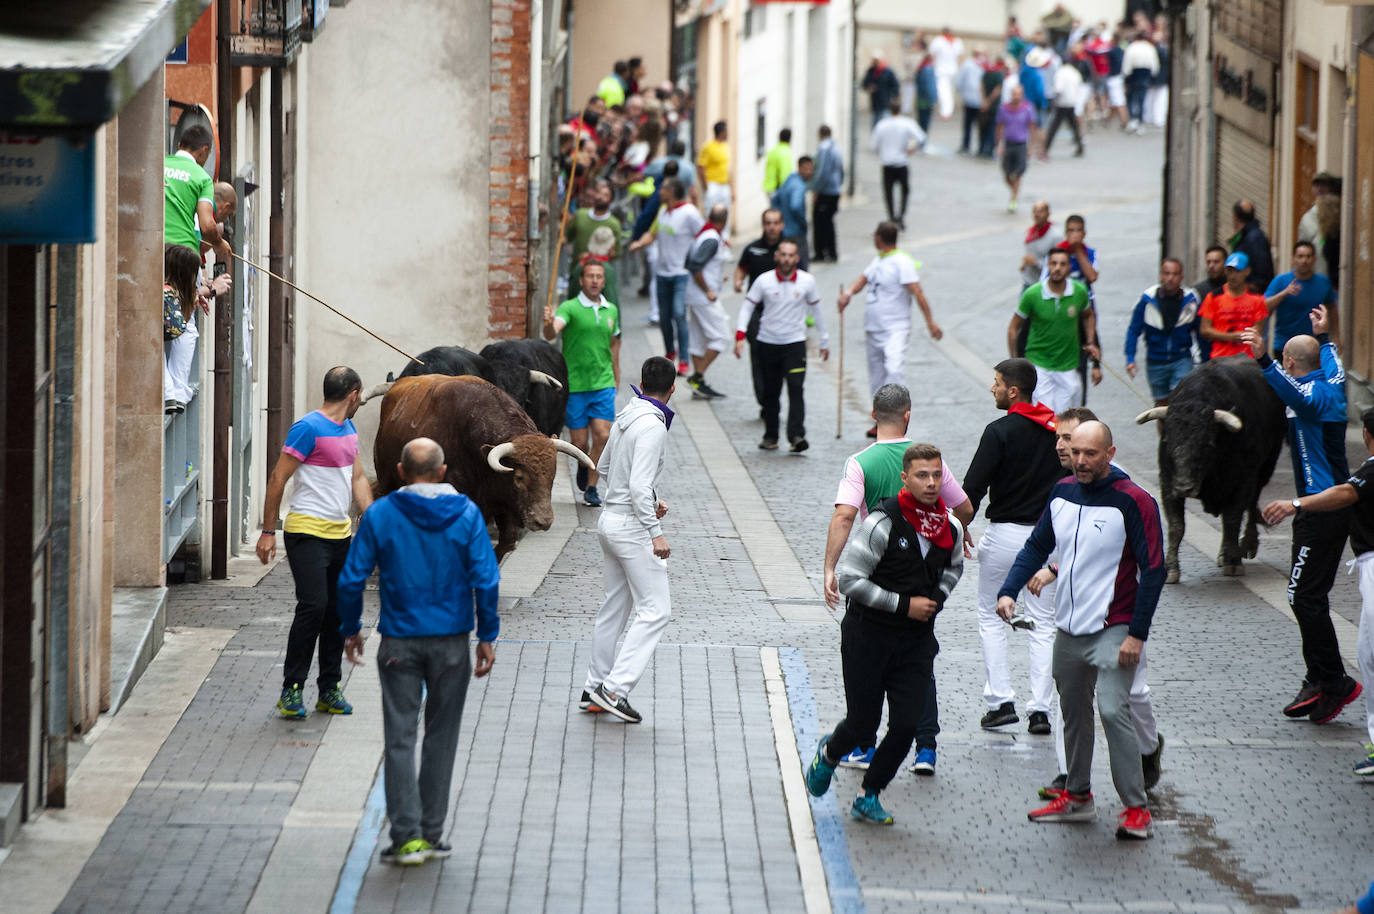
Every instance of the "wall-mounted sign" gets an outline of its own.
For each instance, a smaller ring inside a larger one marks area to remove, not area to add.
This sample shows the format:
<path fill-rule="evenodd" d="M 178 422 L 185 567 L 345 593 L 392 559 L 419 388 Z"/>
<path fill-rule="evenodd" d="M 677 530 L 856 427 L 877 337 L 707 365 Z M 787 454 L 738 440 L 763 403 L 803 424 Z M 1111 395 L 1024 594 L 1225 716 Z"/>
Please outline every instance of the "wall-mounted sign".
<path fill-rule="evenodd" d="M 1215 31 L 1212 36 L 1213 107 L 1216 113 L 1267 145 L 1272 145 L 1276 95 L 1277 64 Z"/>
<path fill-rule="evenodd" d="M 96 240 L 95 219 L 95 145 L 93 136 L 74 141 L 63 138 L 0 134 L 0 244 L 92 243 Z"/>
<path fill-rule="evenodd" d="M 188 48 L 189 38 L 184 38 L 179 45 L 172 49 L 165 60 L 166 64 L 186 64 L 188 61 Z"/>

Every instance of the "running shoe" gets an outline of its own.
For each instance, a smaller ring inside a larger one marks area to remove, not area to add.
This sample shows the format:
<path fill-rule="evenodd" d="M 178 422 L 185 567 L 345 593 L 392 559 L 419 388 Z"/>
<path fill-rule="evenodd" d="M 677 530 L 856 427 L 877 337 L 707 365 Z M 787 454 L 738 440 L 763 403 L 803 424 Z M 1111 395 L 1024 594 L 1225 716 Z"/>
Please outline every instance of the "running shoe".
<path fill-rule="evenodd" d="M 1041 711 L 1031 711 L 1028 716 L 1028 732 L 1033 735 L 1048 735 L 1051 731 L 1051 727 L 1047 712 Z"/>
<path fill-rule="evenodd" d="M 856 796 L 851 808 L 851 815 L 860 821 L 883 825 L 892 825 L 894 822 L 893 818 L 880 803 L 877 793 L 870 791 L 861 796 Z"/>
<path fill-rule="evenodd" d="M 337 686 L 321 692 L 317 701 L 316 711 L 334 714 L 351 715 L 353 707 L 344 697 L 341 688 Z"/>
<path fill-rule="evenodd" d="M 936 750 L 932 748 L 919 748 L 914 763 L 909 767 L 912 773 L 923 776 L 934 776 L 937 756 Z"/>
<path fill-rule="evenodd" d="M 1160 778 L 1161 770 L 1161 759 L 1164 746 L 1164 739 L 1162 734 L 1157 734 L 1157 746 L 1154 752 L 1142 756 L 1142 766 L 1145 790 L 1149 790 L 1156 786 Z"/>
<path fill-rule="evenodd" d="M 579 461 L 576 473 L 575 479 L 577 490 L 582 491 L 588 487 L 589 479 L 589 468 L 584 464 Z"/>
<path fill-rule="evenodd" d="M 1330 691 L 1323 691 L 1317 701 L 1312 707 L 1309 717 L 1312 722 L 1320 724 L 1328 722 L 1340 714 L 1343 709 L 1362 694 L 1363 686 L 1347 674 L 1342 684 L 1337 689 Z"/>
<path fill-rule="evenodd" d="M 1116 838 L 1126 840 L 1144 840 L 1150 838 L 1152 834 L 1151 826 L 1152 820 L 1150 812 L 1144 807 L 1126 807 L 1119 816 L 1119 822 L 1116 832 Z"/>
<path fill-rule="evenodd" d="M 428 842 L 421 838 L 415 838 L 398 846 L 394 843 L 380 852 L 380 862 L 402 866 L 411 866 L 423 864 L 429 855 L 430 846 Z"/>
<path fill-rule="evenodd" d="M 1039 789 L 1038 794 L 1040 798 L 1048 800 L 1054 800 L 1066 794 L 1066 790 L 1067 774 L 1058 774 L 1050 784 Z"/>
<path fill-rule="evenodd" d="M 868 748 L 858 747 L 839 760 L 838 765 L 842 767 L 864 770 L 868 769 L 872 761 L 876 748 L 872 747 Z"/>
<path fill-rule="evenodd" d="M 640 723 L 643 716 L 629 705 L 627 699 L 623 696 L 616 697 L 607 692 L 603 684 L 596 687 L 590 696 L 592 704 L 628 723 Z"/>
<path fill-rule="evenodd" d="M 294 684 L 283 688 L 276 706 L 282 717 L 292 719 L 304 718 L 307 713 L 303 703 L 302 690 L 300 685 Z"/>
<path fill-rule="evenodd" d="M 597 490 L 597 486 L 591 485 L 586 488 L 584 492 L 584 504 L 591 507 L 602 507 L 602 501 Z"/>
<path fill-rule="evenodd" d="M 603 713 L 603 709 L 592 702 L 591 695 L 587 690 L 582 690 L 578 705 L 579 709 L 592 713 Z"/>
<path fill-rule="evenodd" d="M 1299 718 L 1308 715 L 1319 698 L 1321 694 L 1320 688 L 1304 680 L 1295 698 L 1281 710 L 1284 715 L 1291 718 Z"/>
<path fill-rule="evenodd" d="M 808 792 L 816 797 L 823 796 L 828 790 L 836 767 L 827 760 L 825 753 L 825 748 L 833 734 L 826 734 L 820 741 L 812 760 L 806 771 L 805 779 Z"/>
<path fill-rule="evenodd" d="M 436 837 L 432 839 L 425 839 L 429 846 L 426 852 L 426 859 L 442 859 L 451 856 L 452 852 L 452 846 Z"/>
<path fill-rule="evenodd" d="M 677 374 L 680 376 L 687 376 L 690 372 L 690 364 L 684 360 L 678 362 L 677 369 Z"/>
<path fill-rule="evenodd" d="M 1075 797 L 1066 791 L 1046 805 L 1028 812 L 1028 820 L 1034 822 L 1086 822 L 1095 820 L 1095 806 L 1090 793 L 1084 797 Z"/>
<path fill-rule="evenodd" d="M 1374 777 L 1374 745 L 1366 745 L 1365 750 L 1369 753 L 1354 766 L 1354 773 L 1359 776 L 1364 777 Z"/>
<path fill-rule="evenodd" d="M 809 442 L 804 437 L 791 440 L 790 453 L 801 453 L 805 451 L 809 448 Z"/>
<path fill-rule="evenodd" d="M 990 710 L 980 719 L 980 726 L 984 729 L 993 729 L 1018 722 L 1019 718 L 1016 712 L 1014 703 L 1009 701 L 1001 704 L 998 708 Z"/>
<path fill-rule="evenodd" d="M 694 397 L 699 396 L 708 399 L 717 399 L 726 398 L 727 395 L 711 387 L 703 378 L 694 389 Z"/>
<path fill-rule="evenodd" d="M 758 446 L 760 449 L 772 451 L 778 449 L 778 439 L 765 437 L 760 442 Z"/>
<path fill-rule="evenodd" d="M 1017 200 L 1013 198 L 1009 200 L 1007 208 L 1007 213 L 1015 213 L 1017 208 Z"/>

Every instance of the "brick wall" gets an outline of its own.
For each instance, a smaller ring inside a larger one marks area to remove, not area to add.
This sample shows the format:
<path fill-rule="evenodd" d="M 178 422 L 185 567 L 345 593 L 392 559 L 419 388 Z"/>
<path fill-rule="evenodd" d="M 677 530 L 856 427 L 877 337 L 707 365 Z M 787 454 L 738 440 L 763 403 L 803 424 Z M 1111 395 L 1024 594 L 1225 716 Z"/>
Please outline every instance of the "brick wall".
<path fill-rule="evenodd" d="M 491 0 L 491 90 L 489 223 L 488 332 L 493 338 L 518 338 L 526 335 L 529 288 L 527 226 L 528 208 L 529 110 L 531 25 L 529 4 L 523 0 Z"/>

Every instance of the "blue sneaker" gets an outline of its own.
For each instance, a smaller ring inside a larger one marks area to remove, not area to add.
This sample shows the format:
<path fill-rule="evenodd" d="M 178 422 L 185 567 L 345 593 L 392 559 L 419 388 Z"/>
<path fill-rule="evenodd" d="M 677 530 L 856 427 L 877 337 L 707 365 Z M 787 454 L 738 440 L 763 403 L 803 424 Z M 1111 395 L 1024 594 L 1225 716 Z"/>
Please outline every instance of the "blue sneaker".
<path fill-rule="evenodd" d="M 282 717 L 292 719 L 305 718 L 306 710 L 303 704 L 302 690 L 300 685 L 293 684 L 282 689 L 280 697 L 276 707 Z"/>
<path fill-rule="evenodd" d="M 1361 759 L 1354 767 L 1355 774 L 1362 777 L 1369 777 L 1374 776 L 1374 745 L 1366 745 L 1367 756 Z"/>
<path fill-rule="evenodd" d="M 920 748 L 917 753 L 914 763 L 910 767 L 910 771 L 915 774 L 925 776 L 934 776 L 937 757 L 936 750 L 932 748 Z"/>
<path fill-rule="evenodd" d="M 591 485 L 586 488 L 583 494 L 583 501 L 584 505 L 592 507 L 602 507 L 602 501 L 595 485 Z"/>
<path fill-rule="evenodd" d="M 892 825 L 894 821 L 892 816 L 884 809 L 879 800 L 877 793 L 867 791 L 864 795 L 856 797 L 851 808 L 851 815 L 861 821 L 884 825 Z"/>
<path fill-rule="evenodd" d="M 349 715 L 353 712 L 353 707 L 344 697 L 341 688 L 337 686 L 321 692 L 317 700 L 316 711 L 334 714 Z"/>
<path fill-rule="evenodd" d="M 858 747 L 838 761 L 838 765 L 844 767 L 865 770 L 869 768 L 876 751 L 875 747 L 866 748 Z"/>
<path fill-rule="evenodd" d="M 826 760 L 824 750 L 830 739 L 832 734 L 826 734 L 820 741 L 812 761 L 806 770 L 806 785 L 809 793 L 817 797 L 823 796 L 828 790 L 836 767 Z"/>

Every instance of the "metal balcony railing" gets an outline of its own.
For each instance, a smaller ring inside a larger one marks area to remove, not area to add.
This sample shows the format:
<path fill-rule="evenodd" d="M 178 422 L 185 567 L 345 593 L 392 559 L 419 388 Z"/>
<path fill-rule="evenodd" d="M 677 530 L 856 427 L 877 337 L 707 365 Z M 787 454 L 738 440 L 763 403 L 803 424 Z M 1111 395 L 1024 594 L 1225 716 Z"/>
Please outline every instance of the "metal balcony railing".
<path fill-rule="evenodd" d="M 303 0 L 227 0 L 231 5 L 231 32 L 229 41 L 232 66 L 282 66 L 291 64 L 301 43 Z"/>

